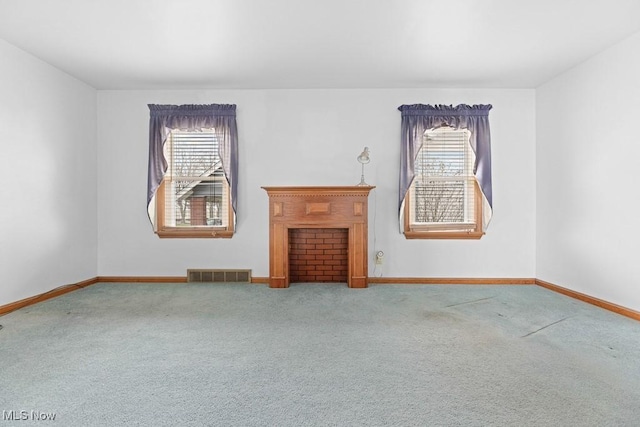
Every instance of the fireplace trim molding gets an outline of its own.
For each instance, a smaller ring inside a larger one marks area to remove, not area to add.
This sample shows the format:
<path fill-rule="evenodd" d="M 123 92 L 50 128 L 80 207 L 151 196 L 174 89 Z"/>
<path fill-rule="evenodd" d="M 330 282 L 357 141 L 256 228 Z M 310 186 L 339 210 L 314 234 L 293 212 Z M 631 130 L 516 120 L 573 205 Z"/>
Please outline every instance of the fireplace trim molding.
<path fill-rule="evenodd" d="M 366 288 L 368 284 L 368 194 L 375 186 L 263 186 L 269 197 L 269 288 L 288 288 L 290 283 L 289 258 L 289 228 L 337 228 L 348 229 L 348 268 L 347 283 L 350 288 Z"/>

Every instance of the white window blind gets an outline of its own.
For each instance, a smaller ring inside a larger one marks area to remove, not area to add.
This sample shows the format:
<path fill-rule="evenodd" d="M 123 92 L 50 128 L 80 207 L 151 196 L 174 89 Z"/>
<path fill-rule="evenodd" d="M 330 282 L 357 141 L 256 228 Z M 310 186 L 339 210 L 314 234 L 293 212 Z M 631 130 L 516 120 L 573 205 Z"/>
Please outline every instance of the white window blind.
<path fill-rule="evenodd" d="M 469 132 L 463 129 L 457 130 L 447 127 L 442 127 L 425 132 L 422 146 L 418 153 L 415 165 L 416 175 L 410 189 L 410 222 L 413 227 L 428 230 L 457 231 L 475 229 L 475 178 L 473 174 L 474 155 L 469 144 Z"/>
<path fill-rule="evenodd" d="M 172 227 L 205 227 L 226 228 L 229 224 L 229 187 L 223 172 L 220 158 L 218 152 L 218 142 L 212 129 L 198 131 L 188 131 L 172 130 L 165 146 L 165 157 L 169 164 L 165 179 L 165 226 Z"/>

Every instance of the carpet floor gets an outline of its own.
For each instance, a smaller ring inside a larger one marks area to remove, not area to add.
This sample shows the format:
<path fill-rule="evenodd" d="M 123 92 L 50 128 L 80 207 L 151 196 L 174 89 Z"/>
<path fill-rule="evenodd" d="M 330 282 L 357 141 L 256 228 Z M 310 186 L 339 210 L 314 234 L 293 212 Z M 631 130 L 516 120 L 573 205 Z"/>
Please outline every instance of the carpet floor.
<path fill-rule="evenodd" d="M 0 426 L 25 425 L 25 420 L 49 420 L 51 425 L 76 426 L 510 426 L 637 426 L 640 422 L 640 323 L 535 286 L 376 285 L 359 291 L 342 284 L 293 284 L 289 289 L 277 290 L 261 285 L 217 284 L 126 284 L 100 283 L 0 317 Z"/>

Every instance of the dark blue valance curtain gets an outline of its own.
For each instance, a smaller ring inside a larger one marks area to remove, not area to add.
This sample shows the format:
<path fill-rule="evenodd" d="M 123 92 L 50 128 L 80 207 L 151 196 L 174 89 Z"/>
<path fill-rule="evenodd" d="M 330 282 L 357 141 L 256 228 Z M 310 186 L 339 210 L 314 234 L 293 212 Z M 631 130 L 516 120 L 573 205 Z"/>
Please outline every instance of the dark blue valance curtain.
<path fill-rule="evenodd" d="M 163 148 L 169 134 L 173 129 L 192 130 L 213 129 L 218 141 L 219 153 L 224 173 L 230 187 L 231 202 L 235 217 L 237 210 L 238 145 L 236 114 L 236 104 L 181 105 L 163 105 L 149 104 L 150 115 L 149 136 L 149 153 L 147 202 L 149 217 L 155 229 L 155 203 L 152 203 L 158 188 L 168 168 L 168 164 L 164 156 Z"/>
<path fill-rule="evenodd" d="M 423 143 L 423 136 L 427 130 L 443 126 L 447 126 L 457 129 L 467 129 L 470 133 L 470 143 L 475 156 L 474 172 L 482 193 L 485 207 L 483 211 L 483 229 L 485 229 L 491 219 L 492 211 L 491 151 L 489 122 L 488 117 L 492 105 L 475 105 L 471 106 L 462 104 L 457 106 L 413 104 L 415 105 L 403 105 L 397 108 L 401 111 L 402 118 L 401 125 L 401 152 L 399 194 L 399 214 L 402 216 L 405 197 L 415 176 L 415 161 L 418 153 Z"/>

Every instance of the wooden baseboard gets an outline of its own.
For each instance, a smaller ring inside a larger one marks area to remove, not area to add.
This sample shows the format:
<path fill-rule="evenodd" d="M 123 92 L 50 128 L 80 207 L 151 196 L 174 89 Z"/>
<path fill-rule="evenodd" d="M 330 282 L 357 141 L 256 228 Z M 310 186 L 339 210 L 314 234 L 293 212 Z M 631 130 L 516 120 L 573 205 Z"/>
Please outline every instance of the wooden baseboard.
<path fill-rule="evenodd" d="M 104 283 L 187 283 L 187 276 L 98 276 L 97 278 L 99 282 Z"/>
<path fill-rule="evenodd" d="M 437 278 L 415 277 L 368 277 L 368 283 L 373 284 L 436 284 L 459 285 L 489 285 L 493 284 L 498 285 L 530 285 L 535 284 L 536 279 L 532 278 Z"/>
<path fill-rule="evenodd" d="M 575 291 L 539 279 L 527 278 L 434 278 L 402 277 L 368 277 L 368 283 L 373 284 L 435 284 L 458 285 L 537 285 L 558 293 L 565 295 L 636 320 L 640 321 L 640 312 Z M 98 283 L 186 283 L 188 279 L 184 276 L 99 276 L 73 284 L 64 285 L 41 294 L 23 299 L 15 302 L 0 306 L 0 316 L 4 315 L 16 310 Z M 251 284 L 269 284 L 269 277 L 252 277 Z"/>
<path fill-rule="evenodd" d="M 572 290 L 538 279 L 535 280 L 536 285 L 543 287 L 550 290 L 579 300 L 599 307 L 633 319 L 640 321 L 640 312 L 606 301 Z"/>
<path fill-rule="evenodd" d="M 99 281 L 97 277 L 90 279 L 73 284 L 64 285 L 46 292 L 11 303 L 0 306 L 0 316 L 4 315 L 19 309 L 68 293 L 76 290 L 81 289 L 96 283 Z"/>
<path fill-rule="evenodd" d="M 116 283 L 187 283 L 187 276 L 99 276 L 97 281 L 107 283 L 107 282 Z M 250 283 L 255 284 L 269 284 L 269 277 L 252 277 Z M 242 285 L 242 282 L 238 283 Z"/>
<path fill-rule="evenodd" d="M 370 277 L 366 280 L 370 284 L 435 284 L 458 285 L 534 285 L 536 279 L 532 278 L 438 278 L 416 277 Z M 260 283 L 269 284 L 269 277 L 252 277 L 252 283 Z"/>

